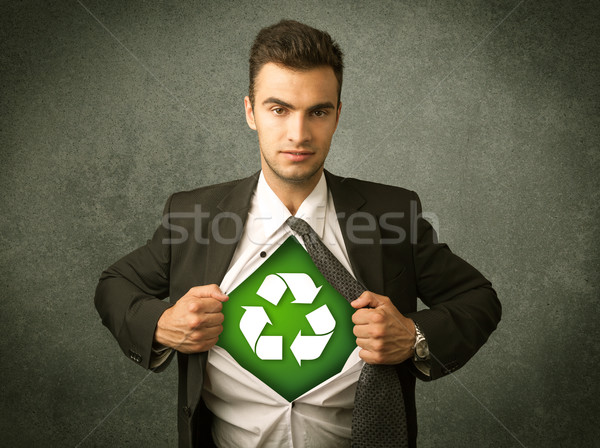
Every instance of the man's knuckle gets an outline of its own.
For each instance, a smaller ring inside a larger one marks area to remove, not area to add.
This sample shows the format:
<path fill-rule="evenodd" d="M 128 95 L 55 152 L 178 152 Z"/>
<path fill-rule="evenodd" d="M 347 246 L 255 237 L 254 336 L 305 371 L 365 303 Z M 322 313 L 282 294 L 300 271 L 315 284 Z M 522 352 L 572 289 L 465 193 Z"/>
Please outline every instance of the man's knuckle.
<path fill-rule="evenodd" d="M 385 331 L 383 327 L 376 325 L 377 326 L 373 326 L 370 333 L 370 336 L 375 339 L 380 339 L 384 337 L 385 333 Z"/>
<path fill-rule="evenodd" d="M 373 312 L 371 317 L 371 321 L 378 324 L 381 323 L 382 323 L 385 321 L 385 317 L 383 313 L 380 311 L 376 311 L 374 312 Z"/>
<path fill-rule="evenodd" d="M 195 295 L 199 293 L 200 290 L 201 292 L 201 288 L 200 286 L 196 286 L 189 289 L 188 294 Z"/>
<path fill-rule="evenodd" d="M 201 316 L 197 315 L 195 315 L 195 316 L 189 319 L 188 324 L 189 328 L 193 330 L 194 330 L 201 326 L 203 320 Z"/>
<path fill-rule="evenodd" d="M 188 346 L 193 347 L 194 345 L 198 343 L 197 336 L 196 337 L 195 333 L 189 333 L 181 344 L 183 346 Z"/>

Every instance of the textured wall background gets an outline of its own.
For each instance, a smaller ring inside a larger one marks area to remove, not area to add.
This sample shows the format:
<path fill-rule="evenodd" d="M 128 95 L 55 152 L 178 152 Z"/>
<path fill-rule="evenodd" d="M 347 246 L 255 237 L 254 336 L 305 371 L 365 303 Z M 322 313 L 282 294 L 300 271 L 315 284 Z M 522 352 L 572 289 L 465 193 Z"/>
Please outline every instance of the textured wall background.
<path fill-rule="evenodd" d="M 347 55 L 342 118 L 327 165 L 332 172 L 408 187 L 420 193 L 425 209 L 439 216 L 441 239 L 492 279 L 504 306 L 503 322 L 480 353 L 456 375 L 417 387 L 421 446 L 592 446 L 600 436 L 598 317 L 600 289 L 598 240 L 599 200 L 599 8 L 594 2 L 562 1 L 343 2 L 339 1 L 132 2 L 56 1 L 1 2 L 0 76 L 1 306 L 1 446 L 175 446 L 176 370 L 173 366 L 160 375 L 148 374 L 124 356 L 97 316 L 92 300 L 99 273 L 116 259 L 145 242 L 159 222 L 163 205 L 170 192 L 246 176 L 260 167 L 255 135 L 245 125 L 242 106 L 247 87 L 247 56 L 251 40 L 260 28 L 287 16 L 327 30 L 338 40 Z"/>

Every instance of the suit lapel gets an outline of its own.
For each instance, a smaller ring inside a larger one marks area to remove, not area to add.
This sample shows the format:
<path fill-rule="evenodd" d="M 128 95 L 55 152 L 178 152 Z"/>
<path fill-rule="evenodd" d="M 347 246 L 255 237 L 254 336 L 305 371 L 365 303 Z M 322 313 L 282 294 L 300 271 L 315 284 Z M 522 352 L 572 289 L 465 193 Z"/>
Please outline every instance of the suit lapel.
<path fill-rule="evenodd" d="M 206 265 L 202 284 L 220 284 L 226 273 L 240 238 L 245 224 L 250 206 L 250 202 L 258 180 L 259 172 L 252 176 L 242 180 L 233 186 L 229 193 L 217 204 L 218 214 L 211 217 L 207 227 L 209 244 L 207 248 Z M 203 381 L 197 381 L 204 377 L 204 372 L 207 359 L 207 352 L 190 355 L 187 372 L 187 401 L 193 412 L 199 402 L 202 390 Z"/>
<path fill-rule="evenodd" d="M 347 225 L 350 217 L 355 213 L 360 212 L 365 213 L 368 204 L 363 196 L 348 179 L 342 178 L 325 171 L 327 182 L 332 195 L 337 215 L 352 268 L 359 281 L 369 290 L 379 294 L 383 294 L 383 280 L 382 255 L 380 242 L 381 238 L 378 221 L 373 230 L 363 230 L 355 233 L 353 239 L 349 234 Z M 362 220 L 356 219 L 362 225 L 366 223 Z M 375 220 L 379 217 L 372 215 Z"/>
<path fill-rule="evenodd" d="M 209 239 L 207 254 L 207 265 L 205 273 L 205 284 L 213 283 L 220 284 L 226 273 L 240 238 L 249 212 L 250 202 L 258 180 L 258 172 L 256 174 L 237 183 L 225 197 L 221 200 L 217 206 L 219 213 L 211 218 L 208 229 Z"/>

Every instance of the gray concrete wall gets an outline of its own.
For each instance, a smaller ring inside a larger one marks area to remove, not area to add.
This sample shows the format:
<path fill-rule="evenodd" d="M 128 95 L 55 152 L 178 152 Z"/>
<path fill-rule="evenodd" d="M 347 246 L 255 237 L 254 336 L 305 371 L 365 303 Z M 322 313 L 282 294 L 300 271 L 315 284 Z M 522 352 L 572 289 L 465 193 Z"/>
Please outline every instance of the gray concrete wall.
<path fill-rule="evenodd" d="M 2 403 L 0 429 L 2 446 L 174 446 L 176 442 L 176 368 L 150 375 L 124 356 L 97 316 L 92 300 L 99 273 L 116 259 L 145 242 L 159 223 L 164 202 L 171 192 L 243 177 L 260 168 L 256 138 L 245 124 L 242 107 L 247 88 L 247 56 L 251 40 L 260 28 L 287 16 L 330 31 L 347 54 L 342 117 L 326 167 L 334 173 L 407 187 L 419 192 L 425 208 L 439 217 L 441 239 L 491 278 L 504 306 L 504 317 L 496 333 L 470 363 L 453 376 L 417 386 L 421 447 L 462 446 L 591 446 L 598 437 L 599 285 L 598 223 L 599 179 L 598 3 L 570 1 L 343 2 L 339 1 L 131 2 L 61 1 L 2 2 L 0 9 L 0 209 L 0 258 Z"/>

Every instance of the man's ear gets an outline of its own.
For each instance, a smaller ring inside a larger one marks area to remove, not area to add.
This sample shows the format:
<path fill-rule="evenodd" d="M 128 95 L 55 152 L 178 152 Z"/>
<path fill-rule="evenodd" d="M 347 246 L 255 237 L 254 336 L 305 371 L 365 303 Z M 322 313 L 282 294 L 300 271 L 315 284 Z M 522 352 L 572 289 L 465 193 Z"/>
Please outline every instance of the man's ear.
<path fill-rule="evenodd" d="M 248 95 L 244 99 L 245 112 L 246 120 L 248 125 L 251 129 L 256 130 L 256 125 L 255 123 L 253 110 L 251 102 Z"/>

